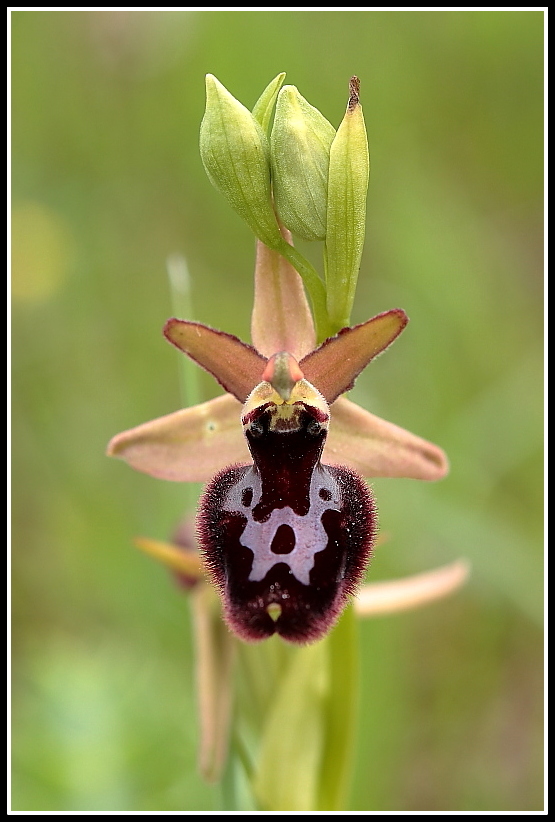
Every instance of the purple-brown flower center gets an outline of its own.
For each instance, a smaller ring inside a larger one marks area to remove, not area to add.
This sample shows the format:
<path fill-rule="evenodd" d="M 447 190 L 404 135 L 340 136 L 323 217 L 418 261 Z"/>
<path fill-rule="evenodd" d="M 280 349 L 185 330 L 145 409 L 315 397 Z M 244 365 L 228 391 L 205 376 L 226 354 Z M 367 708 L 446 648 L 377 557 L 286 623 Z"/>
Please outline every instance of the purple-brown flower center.
<path fill-rule="evenodd" d="M 289 641 L 302 643 L 319 638 L 329 629 L 362 576 L 369 558 L 376 528 L 373 500 L 364 481 L 349 469 L 322 465 L 320 459 L 326 438 L 328 414 L 322 409 L 299 401 L 287 409 L 266 401 L 243 416 L 245 433 L 254 464 L 227 469 L 216 477 L 208 487 L 202 500 L 199 519 L 199 536 L 209 568 L 224 597 L 225 613 L 230 626 L 244 639 L 255 640 L 266 638 L 276 632 Z"/>

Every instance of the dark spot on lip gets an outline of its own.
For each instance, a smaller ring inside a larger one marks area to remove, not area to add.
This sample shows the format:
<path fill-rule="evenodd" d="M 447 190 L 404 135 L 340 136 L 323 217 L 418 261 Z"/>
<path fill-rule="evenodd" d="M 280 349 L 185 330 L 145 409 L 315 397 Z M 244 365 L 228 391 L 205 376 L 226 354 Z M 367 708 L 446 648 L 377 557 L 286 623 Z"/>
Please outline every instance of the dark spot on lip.
<path fill-rule="evenodd" d="M 319 495 L 322 500 L 326 501 L 330 501 L 332 496 L 331 492 L 327 489 L 322 487 L 319 491 Z"/>
<path fill-rule="evenodd" d="M 278 555 L 291 553 L 294 549 L 296 540 L 294 531 L 288 524 L 284 523 L 278 527 L 271 544 L 271 551 Z"/>
<path fill-rule="evenodd" d="M 242 503 L 244 507 L 250 507 L 253 497 L 253 487 L 248 487 L 243 490 L 242 495 Z"/>

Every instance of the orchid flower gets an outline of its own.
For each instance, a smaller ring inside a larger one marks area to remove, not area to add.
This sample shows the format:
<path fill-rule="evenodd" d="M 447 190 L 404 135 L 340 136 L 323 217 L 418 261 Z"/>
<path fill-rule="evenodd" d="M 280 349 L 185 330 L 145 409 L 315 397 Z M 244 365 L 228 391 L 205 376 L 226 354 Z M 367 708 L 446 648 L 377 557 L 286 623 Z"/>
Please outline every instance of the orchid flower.
<path fill-rule="evenodd" d="M 270 665 L 279 684 L 275 697 L 262 696 L 266 711 L 258 733 L 258 756 L 249 767 L 251 788 L 259 806 L 271 810 L 339 809 L 345 793 L 356 716 L 356 636 L 351 607 L 334 631 L 330 631 L 352 598 L 358 615 L 384 614 L 415 607 L 451 593 L 464 582 L 469 570 L 464 560 L 411 578 L 360 586 L 377 540 L 377 504 L 364 478 L 387 477 L 440 480 L 449 470 L 444 450 L 354 404 L 346 395 L 364 368 L 399 336 L 409 319 L 398 307 L 351 327 L 349 320 L 363 247 L 369 159 L 357 77 L 351 79 L 347 110 L 338 131 L 291 86 L 282 87 L 284 73 L 272 80 L 250 113 L 211 74 L 206 77 L 207 105 L 201 128 L 201 155 L 208 177 L 257 236 L 251 344 L 198 322 L 173 317 L 163 327 L 167 340 L 216 379 L 225 393 L 213 400 L 182 409 L 118 434 L 108 445 L 108 454 L 123 459 L 133 468 L 164 480 L 207 483 L 198 505 L 195 533 L 188 519 L 171 544 L 138 538 L 136 545 L 170 567 L 191 592 L 197 648 L 197 674 L 201 728 L 200 770 L 209 779 L 218 779 L 225 761 L 231 717 L 233 657 L 248 658 L 250 646 L 236 640 L 258 641 L 276 635 L 297 647 L 289 668 L 278 664 L 278 647 L 269 643 L 270 654 L 257 657 L 256 665 Z M 324 243 L 324 279 L 293 245 L 293 235 Z M 281 731 L 304 721 L 309 737 L 325 740 L 316 752 Z M 219 591 L 224 619 L 231 632 L 224 630 L 211 588 L 201 582 L 206 575 Z"/>
<path fill-rule="evenodd" d="M 360 475 L 439 480 L 448 468 L 442 449 L 374 415 L 342 396 L 367 364 L 392 343 L 408 323 L 404 312 L 397 308 L 341 331 L 316 348 L 314 330 L 299 275 L 287 261 L 258 241 L 252 333 L 254 348 L 233 336 L 197 323 L 170 318 L 163 332 L 170 342 L 211 373 L 227 392 L 224 396 L 168 415 L 116 436 L 109 445 L 109 454 L 125 459 L 131 466 L 159 478 L 178 481 L 209 481 L 199 508 L 199 539 L 211 575 L 223 595 L 225 616 L 231 628 L 245 639 L 260 639 L 277 632 L 290 641 L 304 642 L 321 637 L 336 619 L 364 574 L 377 529 L 375 502 Z"/>
<path fill-rule="evenodd" d="M 114 437 L 107 453 L 123 458 L 134 468 L 166 480 L 208 482 L 198 509 L 198 536 L 208 572 L 221 593 L 227 625 L 245 640 L 259 640 L 277 633 L 290 642 L 305 643 L 322 637 L 332 626 L 361 581 L 369 561 L 377 531 L 376 504 L 363 477 L 383 476 L 438 480 L 447 472 L 447 461 L 442 449 L 360 408 L 345 397 L 364 367 L 394 341 L 409 321 L 403 309 L 392 309 L 353 327 L 339 325 L 350 310 L 363 241 L 363 217 L 368 179 L 368 152 L 356 77 L 351 80 L 348 109 L 338 132 L 291 87 L 281 88 L 281 74 L 268 88 L 257 105 L 258 119 L 237 102 L 214 78 L 207 77 L 207 108 L 201 129 L 201 153 L 209 176 L 258 235 L 251 333 L 253 345 L 197 322 L 173 318 L 165 324 L 164 334 L 171 343 L 214 376 L 226 395 L 155 420 Z M 269 178 L 279 216 L 307 239 L 325 239 L 326 286 L 294 248 L 291 232 L 276 220 Z M 275 103 L 276 111 L 269 152 L 263 128 Z M 304 290 L 310 294 L 316 326 Z"/>

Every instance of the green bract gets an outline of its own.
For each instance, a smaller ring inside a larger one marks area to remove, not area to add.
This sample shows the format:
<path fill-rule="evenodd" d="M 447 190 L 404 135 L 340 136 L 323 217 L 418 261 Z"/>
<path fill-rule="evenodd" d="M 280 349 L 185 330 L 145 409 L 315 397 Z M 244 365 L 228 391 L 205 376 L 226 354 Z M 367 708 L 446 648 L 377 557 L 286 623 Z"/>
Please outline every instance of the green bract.
<path fill-rule="evenodd" d="M 282 88 L 277 99 L 275 118 L 271 136 L 271 160 L 274 201 L 279 218 L 289 230 L 306 240 L 324 240 L 326 233 L 326 212 L 328 188 L 328 172 L 330 147 L 335 136 L 335 130 L 322 114 L 304 99 L 295 86 L 289 85 Z"/>
<path fill-rule="evenodd" d="M 203 164 L 210 180 L 251 228 L 257 237 L 268 246 L 274 248 L 281 244 L 282 239 L 272 206 L 270 172 L 269 147 L 266 135 L 254 116 L 238 101 L 228 91 L 213 75 L 207 74 L 206 79 L 206 109 L 200 131 L 200 151 Z"/>

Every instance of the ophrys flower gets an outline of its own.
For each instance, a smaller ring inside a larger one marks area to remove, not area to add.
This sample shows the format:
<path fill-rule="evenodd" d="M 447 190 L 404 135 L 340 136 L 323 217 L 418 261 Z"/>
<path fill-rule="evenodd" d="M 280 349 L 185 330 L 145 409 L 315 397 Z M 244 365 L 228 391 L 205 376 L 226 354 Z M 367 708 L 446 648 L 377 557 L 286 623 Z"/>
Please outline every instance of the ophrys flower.
<path fill-rule="evenodd" d="M 385 312 L 360 325 L 345 329 L 314 349 L 314 332 L 300 280 L 293 268 L 278 254 L 259 244 L 252 329 L 255 347 L 199 323 L 170 319 L 163 330 L 169 341 L 215 376 L 227 393 L 221 398 L 163 417 L 116 436 L 109 445 L 109 454 L 123 458 L 133 467 L 160 478 L 181 481 L 210 481 L 199 506 L 198 533 L 207 566 L 222 595 L 226 619 L 233 630 L 245 639 L 261 639 L 276 632 L 293 643 L 311 641 L 325 634 L 362 578 L 369 559 L 377 528 L 375 504 L 363 476 L 401 476 L 432 480 L 441 478 L 448 468 L 443 450 L 392 424 L 374 416 L 341 395 L 348 391 L 363 368 L 398 336 L 408 321 L 400 308 Z M 276 280 L 288 296 L 287 306 L 275 298 Z"/>

